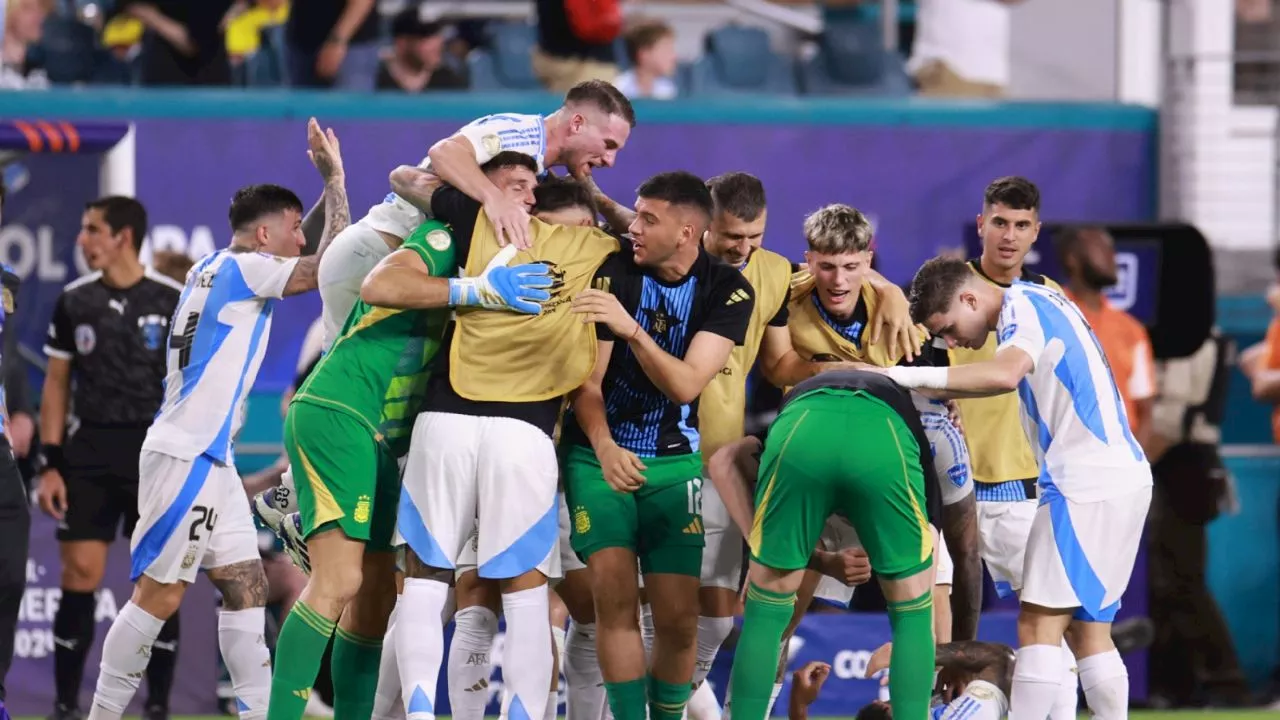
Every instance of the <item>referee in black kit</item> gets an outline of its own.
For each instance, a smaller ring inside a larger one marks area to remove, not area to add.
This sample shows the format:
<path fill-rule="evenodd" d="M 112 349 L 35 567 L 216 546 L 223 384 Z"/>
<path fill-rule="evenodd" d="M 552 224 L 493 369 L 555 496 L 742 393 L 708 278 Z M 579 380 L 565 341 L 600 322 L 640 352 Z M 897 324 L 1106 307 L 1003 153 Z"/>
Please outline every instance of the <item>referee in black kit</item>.
<path fill-rule="evenodd" d="M 109 544 L 119 534 L 128 538 L 138 519 L 139 454 L 146 432 L 162 402 L 169 323 L 179 301 L 182 285 L 141 265 L 138 257 L 147 229 L 146 209 L 134 199 L 112 195 L 87 204 L 77 241 L 92 272 L 68 284 L 58 298 L 45 345 L 48 368 L 43 390 L 40 429 L 43 451 L 37 496 L 42 510 L 58 520 L 57 538 L 60 544 L 62 598 L 54 619 L 56 704 L 51 720 L 81 719 L 78 700 L 87 654 L 94 640 L 95 592 L 102 583 Z M 144 719 L 166 718 L 176 659 L 179 617 L 176 613 L 162 628 L 147 670 L 148 697 Z M 79 428 L 68 434 L 68 418 L 72 397 Z"/>

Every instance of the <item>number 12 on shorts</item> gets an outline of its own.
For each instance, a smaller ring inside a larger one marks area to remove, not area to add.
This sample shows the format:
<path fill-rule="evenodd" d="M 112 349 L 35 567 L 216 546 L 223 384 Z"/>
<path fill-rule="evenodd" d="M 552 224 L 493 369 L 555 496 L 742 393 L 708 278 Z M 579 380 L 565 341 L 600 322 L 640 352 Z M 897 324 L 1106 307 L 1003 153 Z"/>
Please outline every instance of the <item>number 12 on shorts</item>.
<path fill-rule="evenodd" d="M 687 480 L 687 496 L 688 510 L 689 514 L 696 517 L 700 517 L 702 513 L 702 486 L 703 480 L 699 478 Z"/>

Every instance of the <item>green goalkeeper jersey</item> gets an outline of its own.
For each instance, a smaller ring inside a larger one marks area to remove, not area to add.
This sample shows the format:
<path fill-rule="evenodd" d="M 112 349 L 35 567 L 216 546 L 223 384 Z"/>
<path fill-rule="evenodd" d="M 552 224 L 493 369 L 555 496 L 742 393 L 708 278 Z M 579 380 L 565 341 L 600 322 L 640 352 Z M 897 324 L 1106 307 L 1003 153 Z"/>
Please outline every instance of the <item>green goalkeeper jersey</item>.
<path fill-rule="evenodd" d="M 430 364 L 440 350 L 450 315 L 450 308 L 426 310 L 399 310 L 372 306 L 358 299 L 350 313 L 338 338 L 297 392 L 292 402 L 309 403 L 345 413 L 364 422 L 377 441 L 384 444 L 398 458 L 408 451 L 412 427 L 424 399 Z M 434 277 L 455 276 L 458 267 L 453 238 L 447 225 L 428 219 L 403 242 L 402 248 L 417 253 Z"/>

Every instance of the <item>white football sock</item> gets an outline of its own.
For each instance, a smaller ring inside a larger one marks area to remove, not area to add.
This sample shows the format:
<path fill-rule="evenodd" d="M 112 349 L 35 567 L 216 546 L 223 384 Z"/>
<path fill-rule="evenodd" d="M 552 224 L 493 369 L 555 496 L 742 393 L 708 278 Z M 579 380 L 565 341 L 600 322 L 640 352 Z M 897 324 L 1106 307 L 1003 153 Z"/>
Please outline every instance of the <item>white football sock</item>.
<path fill-rule="evenodd" d="M 1062 644 L 1063 663 L 1064 667 L 1062 681 L 1057 698 L 1049 716 L 1049 720 L 1076 720 L 1078 710 L 1079 688 L 1079 683 L 1076 659 L 1065 640 Z"/>
<path fill-rule="evenodd" d="M 498 627 L 498 617 L 490 610 L 482 605 L 460 609 L 454 616 L 455 628 L 448 654 L 448 690 L 452 716 L 458 720 L 483 720 L 488 702 L 490 679 L 492 672 L 491 653 Z"/>
<path fill-rule="evenodd" d="M 395 649 L 401 680 L 401 692 L 408 720 L 435 720 L 434 703 L 436 699 L 438 678 L 444 654 L 441 615 L 448 598 L 449 586 L 441 581 L 406 577 L 396 625 Z"/>
<path fill-rule="evenodd" d="M 1062 649 L 1057 645 L 1029 645 L 1021 648 L 1017 651 L 1010 703 L 1009 715 L 1020 720 L 1046 720 L 1058 697 L 1064 671 Z"/>
<path fill-rule="evenodd" d="M 721 646 L 733 629 L 735 620 L 731 617 L 709 617 L 703 616 L 698 618 L 696 661 L 692 682 L 696 686 L 704 681 L 711 669 L 715 658 Z"/>
<path fill-rule="evenodd" d="M 218 621 L 218 640 L 223 660 L 231 678 L 237 700 L 237 707 L 241 720 L 261 720 L 267 717 L 272 671 L 269 651 L 265 643 L 265 608 L 257 607 L 236 611 L 220 610 Z"/>
<path fill-rule="evenodd" d="M 551 629 L 552 636 L 553 650 L 556 661 L 555 668 L 557 668 L 561 676 L 564 672 L 566 643 L 567 635 L 565 628 L 553 626 Z M 559 687 L 559 676 L 555 680 L 557 688 Z"/>
<path fill-rule="evenodd" d="M 686 711 L 687 717 L 691 720 L 721 720 L 721 708 L 710 685 L 703 681 L 693 693 L 687 705 Z"/>
<path fill-rule="evenodd" d="M 397 603 L 393 608 L 388 620 L 387 632 L 384 637 L 380 662 L 379 676 L 371 720 L 403 720 L 405 716 L 398 665 L 396 659 L 395 628 L 400 605 L 397 597 Z"/>
<path fill-rule="evenodd" d="M 130 601 L 125 604 L 113 622 L 104 641 L 100 670 L 89 718 L 96 720 L 120 720 L 137 690 L 149 661 L 152 647 L 165 621 L 148 614 Z"/>
<path fill-rule="evenodd" d="M 572 622 L 566 639 L 564 663 L 563 667 L 567 685 L 566 720 L 601 720 L 607 707 L 607 699 L 597 653 L 595 625 Z"/>
<path fill-rule="evenodd" d="M 651 661 L 656 634 L 652 612 L 651 605 L 647 603 L 641 605 L 640 610 L 640 626 L 645 656 L 645 664 L 647 669 Z"/>
<path fill-rule="evenodd" d="M 503 611 L 506 621 L 503 669 L 503 696 L 501 718 L 517 714 L 511 709 L 519 703 L 526 717 L 533 717 L 544 708 L 552 673 L 552 645 L 549 616 L 549 589 L 543 585 L 521 591 L 503 594 Z"/>
<path fill-rule="evenodd" d="M 769 703 L 766 712 L 766 717 L 772 717 L 773 709 L 783 688 L 783 683 L 775 682 L 772 688 Z"/>
<path fill-rule="evenodd" d="M 1087 657 L 1079 662 L 1080 680 L 1092 715 L 1099 720 L 1123 720 L 1128 717 L 1129 685 L 1128 671 L 1116 649 L 1111 651 Z"/>
<path fill-rule="evenodd" d="M 558 718 L 559 696 L 558 691 L 554 690 L 549 692 L 549 694 L 543 716 L 544 720 L 555 720 Z"/>

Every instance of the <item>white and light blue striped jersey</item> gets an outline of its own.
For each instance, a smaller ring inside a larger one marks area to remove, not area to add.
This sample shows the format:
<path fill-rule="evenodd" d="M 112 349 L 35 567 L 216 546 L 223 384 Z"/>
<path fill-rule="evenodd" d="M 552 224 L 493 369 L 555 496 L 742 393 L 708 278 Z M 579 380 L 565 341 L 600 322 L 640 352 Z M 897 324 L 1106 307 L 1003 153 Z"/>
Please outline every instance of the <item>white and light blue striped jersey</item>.
<path fill-rule="evenodd" d="M 482 165 L 501 152 L 514 151 L 529 155 L 536 161 L 539 175 L 543 172 L 547 145 L 544 116 L 504 113 L 482 117 L 461 128 L 457 134 L 467 138 L 474 148 L 477 164 Z M 389 193 L 382 203 L 374 206 L 360 222 L 374 229 L 403 239 L 425 220 L 425 215 L 415 207 L 394 193 Z M 430 170 L 430 158 L 424 158 L 417 167 Z"/>
<path fill-rule="evenodd" d="M 997 352 L 1013 346 L 1028 353 L 1035 367 L 1018 385 L 1023 424 L 1039 462 L 1042 499 L 1058 493 L 1075 502 L 1094 502 L 1130 493 L 1152 484 L 1149 463 L 1130 429 L 1125 409 L 1102 348 L 1080 311 L 1065 295 L 1044 286 L 1019 281 L 1006 290 L 996 331 L 999 342 Z"/>
<path fill-rule="evenodd" d="M 225 465 L 234 462 L 232 446 L 243 420 L 245 400 L 255 381 L 266 350 L 275 300 L 281 298 L 299 258 L 284 258 L 258 252 L 224 249 L 205 257 L 189 272 L 170 330 L 163 404 L 147 434 L 143 448 L 189 461 L 203 454 Z"/>

